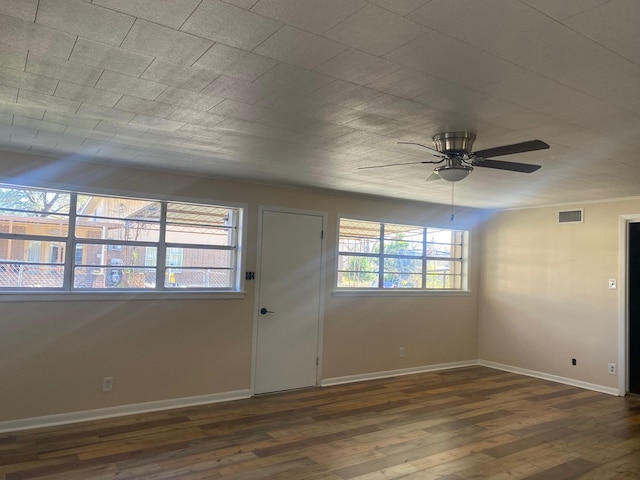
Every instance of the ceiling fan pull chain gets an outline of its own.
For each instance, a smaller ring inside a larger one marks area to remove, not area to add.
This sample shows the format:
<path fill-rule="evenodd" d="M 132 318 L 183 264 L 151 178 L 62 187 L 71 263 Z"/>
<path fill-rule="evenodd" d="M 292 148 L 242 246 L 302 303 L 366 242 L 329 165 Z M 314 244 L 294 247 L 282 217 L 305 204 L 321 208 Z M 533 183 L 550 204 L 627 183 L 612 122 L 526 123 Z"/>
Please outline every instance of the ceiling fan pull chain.
<path fill-rule="evenodd" d="M 455 183 L 453 182 L 451 182 L 451 186 L 452 190 L 451 195 L 451 202 L 452 212 L 450 216 L 450 221 L 454 221 L 455 218 L 455 214 L 453 213 L 454 203 L 454 193 Z"/>

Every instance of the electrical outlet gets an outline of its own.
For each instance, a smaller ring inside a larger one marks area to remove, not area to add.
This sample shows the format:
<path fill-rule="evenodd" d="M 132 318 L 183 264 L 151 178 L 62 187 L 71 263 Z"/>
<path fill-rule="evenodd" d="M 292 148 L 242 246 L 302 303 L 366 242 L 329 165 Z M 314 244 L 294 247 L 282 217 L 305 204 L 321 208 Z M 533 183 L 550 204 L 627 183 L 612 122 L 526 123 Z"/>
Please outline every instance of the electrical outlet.
<path fill-rule="evenodd" d="M 572 358 L 571 361 L 573 366 L 577 365 L 577 360 L 576 358 Z"/>
<path fill-rule="evenodd" d="M 616 364 L 614 363 L 609 363 L 608 366 L 608 373 L 614 375 L 616 374 Z"/>
<path fill-rule="evenodd" d="M 405 356 L 405 349 L 404 347 L 400 347 L 399 350 L 399 357 L 402 358 Z"/>
<path fill-rule="evenodd" d="M 103 378 L 102 387 L 102 391 L 105 392 L 111 392 L 113 388 L 113 377 L 105 377 Z"/>

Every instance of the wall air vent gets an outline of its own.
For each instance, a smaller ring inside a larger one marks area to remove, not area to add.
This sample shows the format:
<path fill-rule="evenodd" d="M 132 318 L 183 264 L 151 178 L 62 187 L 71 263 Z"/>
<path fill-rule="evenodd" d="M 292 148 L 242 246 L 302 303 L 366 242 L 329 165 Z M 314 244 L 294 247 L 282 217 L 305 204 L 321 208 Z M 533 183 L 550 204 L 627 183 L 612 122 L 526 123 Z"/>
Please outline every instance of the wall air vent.
<path fill-rule="evenodd" d="M 583 223 L 583 209 L 578 209 L 576 210 L 567 210 L 558 212 L 558 223 Z"/>

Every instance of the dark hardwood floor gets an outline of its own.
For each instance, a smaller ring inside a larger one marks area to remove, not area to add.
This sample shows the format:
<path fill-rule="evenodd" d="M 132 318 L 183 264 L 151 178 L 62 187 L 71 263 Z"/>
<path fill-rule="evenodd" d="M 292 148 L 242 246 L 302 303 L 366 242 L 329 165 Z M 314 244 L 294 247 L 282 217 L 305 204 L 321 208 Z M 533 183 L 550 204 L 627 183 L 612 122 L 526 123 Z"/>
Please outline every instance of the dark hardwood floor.
<path fill-rule="evenodd" d="M 581 479 L 640 479 L 640 399 L 617 397 L 482 367 L 471 367 L 339 386 L 261 396 L 239 401 L 57 427 L 0 434 L 0 480 L 42 479 L 51 480 L 171 479 L 190 480 L 218 479 L 233 480 L 266 479 L 300 480 L 475 479 L 527 479 L 532 480 Z"/>

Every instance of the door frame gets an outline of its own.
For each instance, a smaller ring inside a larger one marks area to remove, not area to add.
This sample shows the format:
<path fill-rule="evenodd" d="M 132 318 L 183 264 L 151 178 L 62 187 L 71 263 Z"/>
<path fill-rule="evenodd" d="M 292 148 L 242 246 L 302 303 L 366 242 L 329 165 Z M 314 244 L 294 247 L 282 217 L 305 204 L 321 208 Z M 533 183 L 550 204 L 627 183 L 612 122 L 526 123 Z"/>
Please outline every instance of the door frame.
<path fill-rule="evenodd" d="M 628 287 L 628 266 L 629 232 L 628 227 L 630 223 L 640 223 L 640 214 L 626 214 L 619 217 L 619 246 L 618 313 L 618 331 L 619 335 L 618 340 L 618 395 L 625 396 L 629 390 L 629 372 L 627 367 L 629 358 L 630 341 L 629 336 L 629 315 L 628 300 L 629 296 Z"/>
<path fill-rule="evenodd" d="M 251 395 L 255 395 L 256 366 L 258 342 L 258 323 L 260 316 L 259 309 L 260 287 L 262 252 L 263 214 L 267 212 L 304 215 L 321 217 L 322 221 L 322 232 L 320 252 L 320 279 L 318 319 L 317 364 L 315 386 L 320 385 L 322 377 L 323 351 L 324 317 L 325 303 L 326 263 L 326 236 L 328 216 L 327 212 L 259 205 L 258 214 L 257 247 L 254 303 L 251 368 Z"/>

